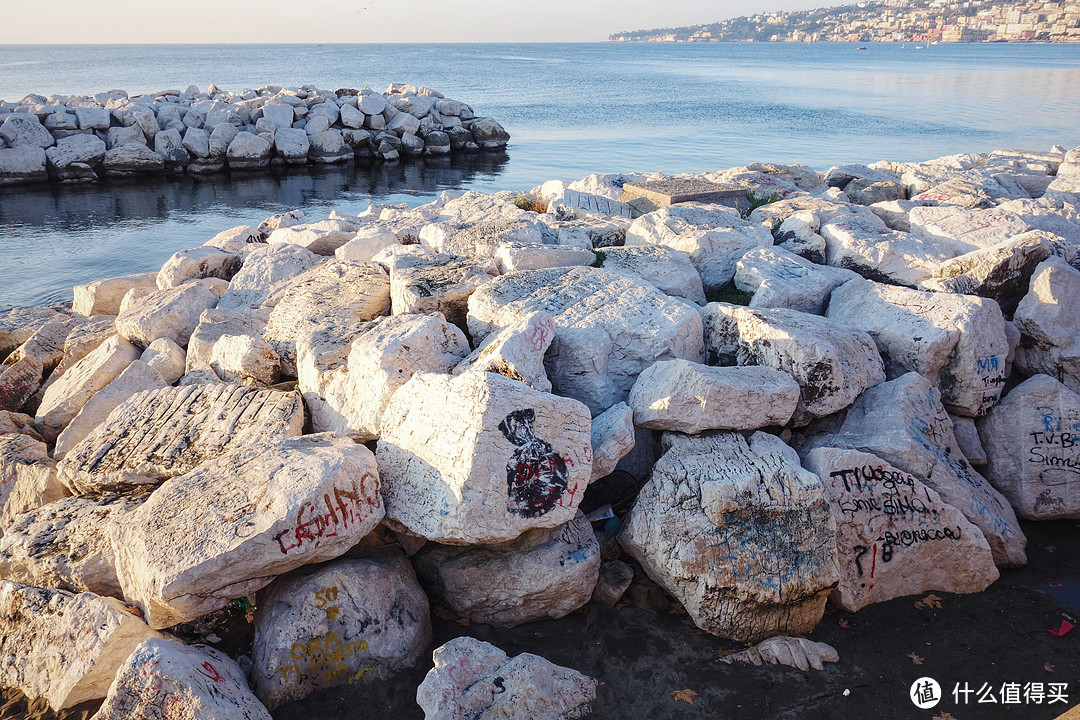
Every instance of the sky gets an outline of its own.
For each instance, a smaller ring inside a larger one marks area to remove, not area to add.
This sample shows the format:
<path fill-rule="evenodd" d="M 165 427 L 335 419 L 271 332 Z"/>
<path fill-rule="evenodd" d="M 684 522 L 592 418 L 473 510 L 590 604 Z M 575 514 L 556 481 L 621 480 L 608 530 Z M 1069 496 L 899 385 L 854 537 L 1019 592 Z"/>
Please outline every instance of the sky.
<path fill-rule="evenodd" d="M 539 0 L 528 3 L 512 0 L 189 0 L 148 3 L 143 0 L 43 0 L 39 3 L 3 0 L 3 21 L 0 25 L 0 44 L 234 43 L 501 42 L 603 41 L 613 32 L 704 23 L 759 12 L 837 5 L 838 0 L 633 0 Z"/>

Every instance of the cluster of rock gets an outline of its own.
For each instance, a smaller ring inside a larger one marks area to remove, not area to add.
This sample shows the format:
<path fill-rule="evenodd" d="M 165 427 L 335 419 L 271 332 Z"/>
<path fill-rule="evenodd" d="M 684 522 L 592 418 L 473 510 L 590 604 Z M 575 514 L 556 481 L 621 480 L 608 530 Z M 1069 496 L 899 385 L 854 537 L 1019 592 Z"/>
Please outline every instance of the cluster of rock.
<path fill-rule="evenodd" d="M 701 176 L 610 175 L 544 183 L 525 204 L 513 193 L 451 192 L 419 207 L 383 206 L 312 222 L 297 210 L 229 230 L 170 258 L 159 272 L 108 279 L 76 287 L 73 306 L 17 308 L 0 319 L 0 682 L 61 707 L 105 697 L 98 717 L 267 717 L 267 710 L 322 688 L 370 682 L 415 665 L 431 644 L 430 602 L 468 620 L 506 626 L 564 616 L 593 599 L 614 606 L 634 574 L 581 511 L 590 485 L 630 474 L 640 490 L 618 533 L 622 552 L 683 605 L 698 628 L 742 643 L 805 634 L 818 624 L 829 600 L 848 610 L 924 591 L 977 592 L 1026 559 L 1022 519 L 1080 518 L 1080 363 L 1070 297 L 1080 297 L 1080 152 L 960 155 L 923 163 L 835 167 L 820 175 L 802 166 L 754 165 Z M 595 695 L 596 681 L 530 654 L 511 658 L 492 646 L 461 637 L 439 649 L 417 697 L 428 718 L 580 717 Z M 255 606 L 253 652 L 240 660 L 175 639 L 175 628 L 237 606 Z M 836 657 L 829 647 L 787 637 L 732 659 L 816 667 Z M 707 301 L 738 290 L 748 304 Z"/>
<path fill-rule="evenodd" d="M 334 164 L 355 161 L 393 162 L 403 157 L 444 156 L 454 151 L 471 152 L 505 147 L 510 136 L 492 117 L 477 117 L 469 105 L 427 88 L 395 83 L 381 94 L 369 88 L 324 90 L 308 84 L 298 87 L 263 86 L 255 90 L 225 91 L 212 84 L 204 93 L 197 86 L 132 96 L 120 89 L 89 96 L 29 95 L 17 103 L 0 101 L 0 185 L 50 181 L 64 183 L 94 182 L 104 179 L 180 173 L 201 174 L 289 165 Z"/>

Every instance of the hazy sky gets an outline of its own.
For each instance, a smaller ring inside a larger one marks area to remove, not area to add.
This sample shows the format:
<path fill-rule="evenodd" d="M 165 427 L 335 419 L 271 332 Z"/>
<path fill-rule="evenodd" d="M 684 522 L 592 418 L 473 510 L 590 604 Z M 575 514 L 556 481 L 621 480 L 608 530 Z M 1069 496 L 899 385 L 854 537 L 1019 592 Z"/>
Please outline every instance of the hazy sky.
<path fill-rule="evenodd" d="M 500 0 L 185 0 L 148 3 L 143 0 L 45 0 L 41 2 L 6 2 L 0 27 L 0 43 L 122 43 L 453 42 L 599 41 L 616 31 L 702 23 L 763 11 L 816 7 L 835 4 L 837 0 L 753 0 L 752 4 L 735 0 L 537 0 L 530 2 Z"/>

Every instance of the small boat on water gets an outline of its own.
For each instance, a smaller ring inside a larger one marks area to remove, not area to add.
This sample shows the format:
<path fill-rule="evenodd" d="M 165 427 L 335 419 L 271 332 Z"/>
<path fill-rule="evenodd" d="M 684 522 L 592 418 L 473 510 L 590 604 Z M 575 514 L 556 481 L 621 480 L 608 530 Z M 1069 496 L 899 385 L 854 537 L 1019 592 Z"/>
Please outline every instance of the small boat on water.
<path fill-rule="evenodd" d="M 856 49 L 862 51 L 866 50 L 868 49 L 864 46 L 861 46 L 856 48 Z"/>

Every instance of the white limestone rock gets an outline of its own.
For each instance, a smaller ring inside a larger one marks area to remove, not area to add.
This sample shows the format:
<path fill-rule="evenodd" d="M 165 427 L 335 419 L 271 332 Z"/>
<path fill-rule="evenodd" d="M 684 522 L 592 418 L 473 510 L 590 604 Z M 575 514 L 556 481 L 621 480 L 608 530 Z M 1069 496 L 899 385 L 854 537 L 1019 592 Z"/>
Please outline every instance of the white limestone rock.
<path fill-rule="evenodd" d="M 513 720 L 569 720 L 589 716 L 596 693 L 597 680 L 567 668 L 558 666 L 537 655 L 523 653 L 511 659 L 495 646 L 463 635 L 448 642 L 433 652 L 434 667 L 427 674 L 417 691 L 417 702 L 424 711 L 425 720 L 462 720 L 466 718 L 497 717 Z"/>
<path fill-rule="evenodd" d="M 187 345 L 189 337 L 198 325 L 200 316 L 204 310 L 216 306 L 218 299 L 213 292 L 201 283 L 195 282 L 168 289 L 156 291 L 141 299 L 132 307 L 122 310 L 116 321 L 117 333 L 143 350 L 155 339 L 165 337 L 182 346 Z"/>
<path fill-rule="evenodd" d="M 1080 174 L 1076 173 L 1060 175 L 1053 180 L 1047 188 L 1044 197 L 1051 200 L 1069 203 L 1073 205 L 1080 205 Z"/>
<path fill-rule="evenodd" d="M 603 261 L 600 266 L 609 271 L 642 280 L 656 287 L 667 295 L 683 298 L 698 305 L 705 305 L 705 298 L 701 277 L 692 263 L 688 254 L 662 245 L 640 245 L 627 247 L 607 247 L 603 249 Z"/>
<path fill-rule="evenodd" d="M 335 332 L 319 331 L 305 335 L 298 341 L 297 360 L 299 387 L 310 409 L 312 424 L 316 432 L 333 431 L 361 442 L 375 440 L 380 436 L 383 414 L 394 392 L 416 373 L 447 373 L 468 350 L 468 342 L 461 330 L 436 316 L 396 315 L 358 326 L 354 337 L 341 337 Z"/>
<path fill-rule="evenodd" d="M 432 640 L 428 599 L 418 583 L 412 566 L 403 552 L 395 548 L 355 558 L 342 558 L 311 569 L 298 570 L 278 579 L 261 594 L 255 620 L 252 675 L 256 695 L 270 708 L 305 696 L 318 689 L 390 679 L 395 673 L 413 666 Z"/>
<path fill-rule="evenodd" d="M 240 225 L 221 232 L 210 239 L 204 245 L 217 248 L 226 252 L 240 254 L 245 257 L 249 251 L 256 249 L 263 249 L 265 245 L 265 239 L 260 231 L 256 227 L 245 225 Z"/>
<path fill-rule="evenodd" d="M 158 372 L 166 385 L 171 385 L 177 382 L 185 373 L 186 356 L 184 349 L 168 338 L 158 338 L 150 343 L 140 356 L 140 360 Z"/>
<path fill-rule="evenodd" d="M 591 476 L 591 417 L 586 407 L 575 400 L 550 395 L 492 373 L 472 372 L 455 377 L 432 374 L 416 374 L 393 395 L 382 419 L 382 433 L 377 450 L 388 517 L 414 534 L 445 544 L 497 543 L 512 540 L 528 529 L 556 527 L 572 519 Z"/>
<path fill-rule="evenodd" d="M 227 280 L 231 279 L 239 269 L 243 261 L 239 255 L 206 245 L 174 253 L 157 274 L 157 288 L 161 290 L 177 287 L 191 280 L 212 277 Z"/>
<path fill-rule="evenodd" d="M 768 229 L 756 223 L 740 219 L 732 208 L 720 205 L 673 205 L 642 216 L 627 229 L 626 246 L 663 245 L 689 254 L 691 262 L 698 271 L 706 290 L 717 288 L 731 281 L 735 273 L 737 260 L 753 248 L 773 246 L 774 240 Z"/>
<path fill-rule="evenodd" d="M 118 335 L 114 335 L 73 365 L 55 382 L 47 388 L 37 411 L 37 424 L 42 435 L 48 440 L 55 440 L 91 397 L 118 377 L 128 365 L 139 358 L 140 353 L 137 347 Z"/>
<path fill-rule="evenodd" d="M 712 367 L 683 360 L 659 361 L 641 373 L 630 392 L 629 403 L 634 412 L 634 426 L 694 434 L 709 430 L 752 430 L 771 425 L 783 426 L 790 420 L 800 399 L 800 386 L 788 373 L 768 367 Z"/>
<path fill-rule="evenodd" d="M 982 446 L 978 433 L 975 420 L 968 417 L 958 416 L 950 414 L 955 439 L 965 458 L 975 467 L 984 467 L 987 462 L 986 452 Z"/>
<path fill-rule="evenodd" d="M 755 642 L 777 634 L 803 634 L 813 629 L 822 617 L 827 597 L 837 584 L 835 527 L 819 478 L 801 467 L 796 452 L 774 436 L 756 431 L 747 442 L 740 433 L 724 433 L 695 436 L 664 433 L 664 449 L 618 537 L 624 549 L 641 564 L 651 578 L 681 602 L 699 629 L 740 642 Z"/>
<path fill-rule="evenodd" d="M 1000 577 L 984 535 L 956 508 L 943 502 L 938 494 L 911 475 L 896 468 L 871 453 L 818 446 L 803 459 L 804 467 L 820 476 L 837 529 L 837 564 L 840 580 L 833 597 L 841 608 L 853 613 L 870 604 L 933 590 L 955 593 L 979 593 Z"/>
<path fill-rule="evenodd" d="M 634 411 L 625 403 L 618 403 L 593 419 L 591 429 L 592 451 L 592 476 L 590 482 L 594 482 L 612 473 L 619 462 L 631 452 L 635 445 Z"/>
<path fill-rule="evenodd" d="M 366 262 L 371 260 L 384 249 L 399 246 L 399 239 L 396 233 L 385 230 L 380 224 L 372 227 L 363 227 L 349 240 L 335 250 L 335 255 L 338 259 L 353 262 Z"/>
<path fill-rule="evenodd" d="M 202 720 L 271 720 L 270 714 L 248 688 L 246 675 L 239 665 L 225 654 L 207 646 L 187 646 L 168 638 L 152 638 L 137 645 L 120 667 L 108 690 L 108 697 L 95 716 L 95 720 L 127 720 L 133 718 L 148 720 L 171 720 L 175 718 L 198 718 Z"/>
<path fill-rule="evenodd" d="M 0 434 L 0 511 L 0 531 L 14 523 L 15 518 L 23 513 L 70 495 L 70 493 L 57 478 L 55 462 L 49 455 L 45 443 L 27 433 L 14 431 Z"/>
<path fill-rule="evenodd" d="M 31 338 L 40 327 L 51 321 L 64 319 L 64 315 L 51 308 L 45 307 L 18 307 L 0 315 L 0 357 L 5 358 L 19 346 Z"/>
<path fill-rule="evenodd" d="M 518 244 L 531 245 L 544 243 L 544 226 L 532 217 L 521 217 L 514 219 L 504 219 L 496 217 L 483 219 L 473 222 L 462 222 L 458 220 L 447 220 L 425 225 L 419 232 L 418 239 L 426 247 L 440 253 L 473 257 L 486 261 L 493 258 L 504 244 Z"/>
<path fill-rule="evenodd" d="M 44 369 L 42 363 L 33 357 L 26 357 L 19 360 L 13 360 L 10 365 L 0 365 L 0 410 L 14 412 L 21 410 L 30 398 L 36 394 L 40 388 Z"/>
<path fill-rule="evenodd" d="M 496 251 L 494 258 L 498 271 L 503 274 L 516 271 L 568 266 L 591 265 L 596 261 L 596 256 L 591 250 L 559 245 L 504 243 Z"/>
<path fill-rule="evenodd" d="M 21 184 L 31 182 L 42 182 L 48 180 L 47 169 L 47 156 L 45 150 L 39 147 L 26 145 L 12 148 L 8 147 L 0 147 L 0 186 L 11 184 Z"/>
<path fill-rule="evenodd" d="M 753 295 L 749 308 L 785 308 L 813 314 L 821 315 L 833 289 L 859 275 L 851 271 L 816 264 L 780 247 L 752 249 L 738 260 L 734 283 L 739 290 Z"/>
<path fill-rule="evenodd" d="M 274 577 L 303 566 L 338 557 L 366 536 L 384 516 L 374 455 L 363 446 L 328 433 L 250 443 L 217 455 L 188 474 L 168 480 L 152 493 L 142 506 L 109 528 L 115 550 L 117 573 L 126 597 L 140 605 L 150 627 L 161 628 L 190 620 L 226 606 L 232 599 L 249 595 L 270 583 Z"/>
<path fill-rule="evenodd" d="M 82 407 L 77 414 L 57 438 L 54 456 L 58 461 L 96 428 L 104 422 L 115 408 L 136 394 L 144 391 L 165 388 L 168 384 L 158 371 L 146 363 L 135 359 L 111 382 L 92 396 Z"/>
<path fill-rule="evenodd" d="M 551 314 L 556 331 L 545 356 L 545 367 L 555 393 L 582 401 L 597 414 L 625 399 L 638 374 L 656 361 L 679 358 L 700 362 L 703 348 L 701 318 L 692 305 L 665 295 L 650 284 L 600 269 L 576 267 L 527 271 L 499 277 L 479 288 L 469 299 L 468 329 L 477 343 L 492 333 L 517 322 L 530 313 L 541 310 Z"/>
<path fill-rule="evenodd" d="M 232 449 L 247 447 L 259 441 L 300 435 L 305 421 L 300 394 L 274 391 L 233 384 L 214 384 L 170 387 L 138 393 L 116 407 L 107 419 L 68 452 L 58 466 L 62 480 L 81 494 L 139 491 L 158 485 L 166 479 L 187 473 L 208 460 Z"/>
<path fill-rule="evenodd" d="M 227 336 L 247 336 L 258 337 L 267 325 L 264 321 L 231 310 L 215 307 L 203 311 L 198 324 L 189 339 L 182 373 L 190 372 L 198 366 L 209 366 L 214 357 L 214 347 L 218 341 Z"/>
<path fill-rule="evenodd" d="M 126 498 L 116 495 L 109 495 L 99 498 L 67 497 L 29 511 L 15 518 L 0 539 L 0 575 L 11 581 L 39 587 L 57 588 L 74 592 L 91 592 L 97 595 L 120 598 L 124 597 L 114 568 L 114 555 L 107 528 L 110 521 L 123 521 L 123 517 L 141 504 L 143 498 Z"/>
<path fill-rule="evenodd" d="M 274 142 L 276 155 L 283 159 L 286 163 L 300 165 L 307 164 L 311 145 L 308 135 L 301 129 L 288 127 L 277 129 L 274 135 Z"/>
<path fill-rule="evenodd" d="M 156 289 L 156 273 L 137 274 L 100 280 L 74 287 L 73 313 L 84 316 L 109 315 L 119 315 L 121 301 L 128 292 L 134 288 Z"/>
<path fill-rule="evenodd" d="M 822 224 L 819 231 L 826 243 L 826 262 L 830 266 L 852 270 L 867 278 L 912 286 L 932 276 L 938 264 L 953 257 L 958 251 L 938 241 L 931 241 L 921 237 L 888 229 L 882 221 L 872 214 L 868 217 L 850 217 L 831 220 Z"/>
<path fill-rule="evenodd" d="M 839 431 L 823 439 L 828 446 L 861 450 L 877 456 L 898 469 L 910 474 L 938 493 L 942 501 L 960 510 L 986 536 L 996 565 L 1002 568 L 1023 566 L 1026 562 L 1026 538 L 1008 501 L 968 463 L 956 442 L 950 421 L 939 392 L 929 380 L 913 372 L 867 390 L 849 410 Z"/>
<path fill-rule="evenodd" d="M 1080 273 L 1059 257 L 1050 257 L 1037 266 L 1029 284 L 1029 291 L 1018 304 L 1013 320 L 1021 335 L 1020 346 L 1016 350 L 1015 366 L 1028 375 L 1045 374 L 1055 378 L 1075 392 L 1080 392 L 1080 324 L 1073 309 L 1076 301 L 1080 301 Z"/>
<path fill-rule="evenodd" d="M 719 658 L 721 662 L 729 664 L 733 662 L 750 663 L 760 667 L 763 663 L 774 665 L 780 664 L 806 671 L 810 669 L 823 670 L 825 662 L 839 662 L 839 656 L 836 650 L 830 645 L 801 638 L 779 636 L 766 639 L 751 648 Z"/>
<path fill-rule="evenodd" d="M 475 290 L 491 280 L 494 273 L 489 271 L 488 264 L 469 258 L 462 258 L 440 254 L 434 254 L 429 257 L 416 258 L 410 263 L 398 263 L 390 270 L 390 292 L 393 314 L 440 313 L 450 322 L 459 326 L 465 326 L 469 298 Z"/>
<path fill-rule="evenodd" d="M 705 341 L 709 364 L 728 366 L 766 366 L 788 373 L 799 384 L 801 396 L 791 421 L 800 427 L 815 418 L 828 416 L 849 406 L 862 391 L 885 380 L 885 369 L 873 340 L 867 333 L 823 317 L 786 309 L 752 309 L 721 303 L 710 303 L 700 310 L 704 321 Z"/>
<path fill-rule="evenodd" d="M 551 384 L 547 377 L 543 364 L 544 356 L 555 334 L 555 328 L 552 316 L 542 310 L 530 313 L 514 323 L 490 335 L 470 354 L 452 370 L 455 375 L 472 370 L 496 373 L 512 379 L 521 381 L 542 392 L 551 392 Z"/>
<path fill-rule="evenodd" d="M 601 561 L 599 545 L 585 516 L 579 511 L 574 519 L 562 526 L 527 531 L 513 541 L 495 545 L 453 546 L 428 543 L 413 559 L 419 579 L 434 599 L 443 601 L 460 617 L 473 621 L 504 627 L 513 627 L 523 623 L 546 619 L 558 619 L 589 602 L 596 584 Z"/>
<path fill-rule="evenodd" d="M 986 453 L 985 476 L 1009 501 L 1020 517 L 1033 520 L 1080 519 L 1080 480 L 1077 475 L 1080 460 L 1080 395 L 1047 375 L 1036 375 L 1012 389 L 1004 399 L 976 424 Z"/>
<path fill-rule="evenodd" d="M 98 179 L 95 169 L 102 163 L 106 153 L 106 143 L 95 135 L 79 134 L 59 139 L 54 147 L 50 147 L 45 151 L 52 172 L 59 181 L 90 179 L 94 181 Z"/>
<path fill-rule="evenodd" d="M 1018 216 L 995 208 L 977 209 L 954 206 L 916 206 L 909 210 L 910 232 L 917 236 L 951 245 L 965 252 L 991 247 L 1033 229 Z"/>
<path fill-rule="evenodd" d="M 123 178 L 137 176 L 150 173 L 160 173 L 164 168 L 164 160 L 151 149 L 142 143 L 130 143 L 111 148 L 105 155 L 103 163 L 107 176 Z"/>
<path fill-rule="evenodd" d="M 100 597 L 89 593 L 74 594 L 58 589 L 40 589 L 0 580 L 0 655 L 11 660 L 0 664 L 0 685 L 21 690 L 30 699 L 45 698 L 54 711 L 106 696 L 110 684 L 124 660 L 140 642 L 158 636 L 117 599 Z"/>
<path fill-rule="evenodd" d="M 830 319 L 868 333 L 875 341 L 884 361 L 887 377 L 894 379 L 908 372 L 918 372 L 940 388 L 943 402 L 955 414 L 973 417 L 983 414 L 996 403 L 1007 378 L 1005 367 L 1009 349 L 1004 318 L 996 302 L 975 296 L 946 293 L 925 292 L 858 279 L 833 290 L 827 314 Z"/>
<path fill-rule="evenodd" d="M 250 169 L 266 167 L 269 163 L 271 144 L 267 139 L 253 133 L 241 131 L 228 144 L 226 153 L 229 169 Z M 213 133 L 210 140 L 213 147 Z"/>
<path fill-rule="evenodd" d="M 214 344 L 209 364 L 217 376 L 228 382 L 248 382 L 260 385 L 273 385 L 279 380 L 281 372 L 281 360 L 276 350 L 267 342 L 259 338 L 248 335 L 226 335 L 221 336 Z"/>
<path fill-rule="evenodd" d="M 267 238 L 267 243 L 273 245 L 286 243 L 301 246 L 318 255 L 333 256 L 336 250 L 354 237 L 358 229 L 356 225 L 346 221 L 329 219 L 317 222 L 300 224 L 274 229 Z"/>
<path fill-rule="evenodd" d="M 55 145 L 55 140 L 48 130 L 40 122 L 37 116 L 29 113 L 13 113 L 5 116 L 4 120 L 0 123 L 0 138 L 4 139 L 9 148 L 17 148 L 21 146 L 47 148 Z"/>

